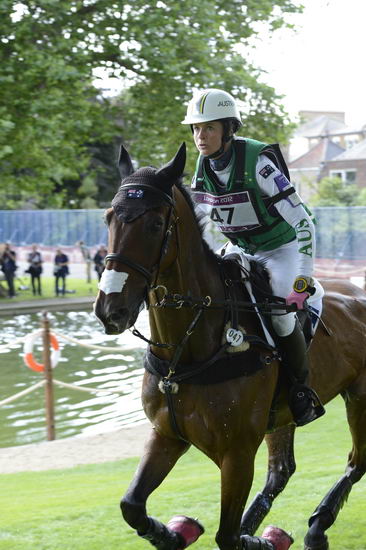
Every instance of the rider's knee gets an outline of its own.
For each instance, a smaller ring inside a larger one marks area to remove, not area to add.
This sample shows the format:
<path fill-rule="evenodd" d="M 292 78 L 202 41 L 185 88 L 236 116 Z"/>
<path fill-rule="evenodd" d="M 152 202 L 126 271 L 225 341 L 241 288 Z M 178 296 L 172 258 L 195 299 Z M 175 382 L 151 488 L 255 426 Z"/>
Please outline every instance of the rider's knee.
<path fill-rule="evenodd" d="M 278 336 L 283 337 L 290 335 L 294 331 L 296 320 L 295 313 L 289 313 L 285 315 L 274 315 L 271 319 L 273 328 Z"/>

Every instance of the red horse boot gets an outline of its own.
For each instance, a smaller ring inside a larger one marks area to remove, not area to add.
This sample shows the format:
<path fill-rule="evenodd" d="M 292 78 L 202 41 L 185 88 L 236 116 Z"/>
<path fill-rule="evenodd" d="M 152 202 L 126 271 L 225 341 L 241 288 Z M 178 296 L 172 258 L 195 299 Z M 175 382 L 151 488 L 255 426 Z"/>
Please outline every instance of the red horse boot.
<path fill-rule="evenodd" d="M 202 535 L 204 531 L 204 527 L 195 519 L 180 515 L 177 515 L 170 519 L 167 525 L 168 529 L 180 534 L 185 542 L 185 546 L 177 550 L 183 550 L 193 543 Z"/>
<path fill-rule="evenodd" d="M 262 534 L 263 538 L 268 540 L 272 543 L 276 550 L 287 550 L 294 541 L 294 539 L 286 532 L 280 528 L 271 525 L 266 528 Z"/>

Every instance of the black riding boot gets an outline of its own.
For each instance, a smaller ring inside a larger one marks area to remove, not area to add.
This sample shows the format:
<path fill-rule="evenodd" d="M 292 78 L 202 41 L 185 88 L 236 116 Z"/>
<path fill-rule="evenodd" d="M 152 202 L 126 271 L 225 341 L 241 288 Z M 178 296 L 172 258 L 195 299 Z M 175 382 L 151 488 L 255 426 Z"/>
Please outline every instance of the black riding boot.
<path fill-rule="evenodd" d="M 307 378 L 309 373 L 308 359 L 305 339 L 300 324 L 297 320 L 294 330 L 290 335 L 283 337 L 278 337 L 278 341 L 282 357 L 283 363 L 286 368 L 292 383 L 289 396 L 289 406 L 297 426 L 302 426 L 311 422 L 324 414 L 325 410 L 320 400 L 315 391 L 305 384 Z"/>

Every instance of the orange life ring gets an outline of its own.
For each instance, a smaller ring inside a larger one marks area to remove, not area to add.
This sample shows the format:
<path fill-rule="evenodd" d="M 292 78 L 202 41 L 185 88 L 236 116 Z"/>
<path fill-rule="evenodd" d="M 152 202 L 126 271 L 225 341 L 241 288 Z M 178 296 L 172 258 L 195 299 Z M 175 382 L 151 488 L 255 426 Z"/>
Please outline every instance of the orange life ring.
<path fill-rule="evenodd" d="M 24 343 L 24 362 L 26 366 L 33 370 L 37 372 L 44 372 L 44 365 L 36 361 L 33 355 L 33 346 L 36 339 L 40 337 L 43 331 L 37 331 L 27 337 Z M 60 349 L 58 341 L 55 335 L 50 332 L 50 343 L 52 348 L 51 357 L 51 365 L 53 369 L 57 366 L 60 356 Z"/>

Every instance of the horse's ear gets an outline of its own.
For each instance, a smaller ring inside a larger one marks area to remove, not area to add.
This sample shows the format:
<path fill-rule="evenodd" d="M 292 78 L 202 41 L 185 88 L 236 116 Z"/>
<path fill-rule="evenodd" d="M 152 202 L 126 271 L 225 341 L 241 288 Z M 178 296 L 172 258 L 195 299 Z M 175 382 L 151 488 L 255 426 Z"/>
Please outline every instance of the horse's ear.
<path fill-rule="evenodd" d="M 134 171 L 131 159 L 129 154 L 126 148 L 122 145 L 121 144 L 120 151 L 118 162 L 118 167 L 120 175 L 122 180 L 133 173 Z"/>
<path fill-rule="evenodd" d="M 172 185 L 176 180 L 182 176 L 184 171 L 186 160 L 186 146 L 184 141 L 180 147 L 173 159 L 157 171 L 155 175 L 161 178 L 163 183 L 168 182 Z"/>

